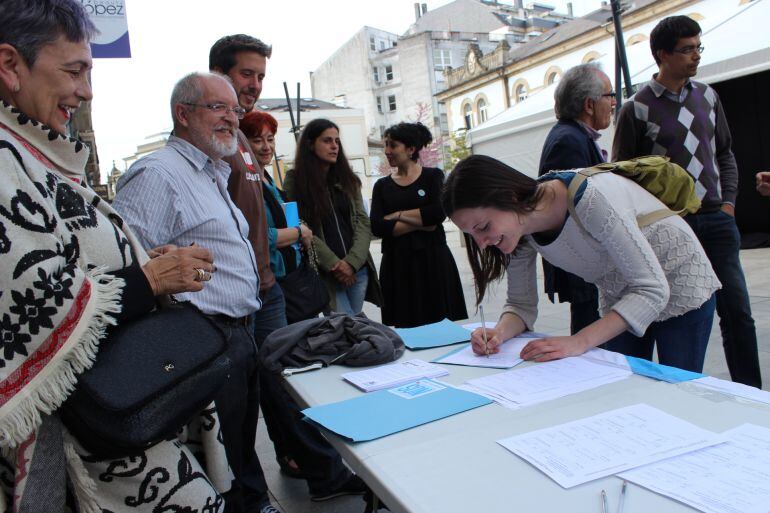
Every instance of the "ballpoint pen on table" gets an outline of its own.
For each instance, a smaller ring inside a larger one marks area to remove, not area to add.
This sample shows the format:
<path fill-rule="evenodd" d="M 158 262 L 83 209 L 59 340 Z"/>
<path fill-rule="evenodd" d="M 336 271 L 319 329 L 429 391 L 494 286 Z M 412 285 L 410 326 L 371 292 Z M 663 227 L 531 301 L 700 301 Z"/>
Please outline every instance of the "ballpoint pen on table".
<path fill-rule="evenodd" d="M 483 305 L 479 305 L 479 311 L 481 320 L 482 328 L 482 333 L 487 359 L 489 356 L 489 349 L 487 343 L 486 327 L 483 308 Z"/>
<path fill-rule="evenodd" d="M 608 513 L 608 509 L 607 496 L 605 490 L 601 490 L 602 511 L 602 513 Z"/>
<path fill-rule="evenodd" d="M 627 484 L 628 484 L 626 480 L 624 480 L 622 484 L 618 506 L 617 513 L 623 513 L 625 496 L 626 496 Z"/>

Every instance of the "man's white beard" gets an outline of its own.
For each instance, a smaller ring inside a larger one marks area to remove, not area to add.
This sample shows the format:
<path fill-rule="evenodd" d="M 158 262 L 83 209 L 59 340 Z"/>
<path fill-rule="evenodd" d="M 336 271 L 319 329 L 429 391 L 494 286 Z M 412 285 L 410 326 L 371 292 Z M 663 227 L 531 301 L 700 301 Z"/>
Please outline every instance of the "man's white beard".
<path fill-rule="evenodd" d="M 230 156 L 236 153 L 237 149 L 237 139 L 235 135 L 226 142 L 221 142 L 218 138 L 218 134 L 216 131 L 210 134 L 208 137 L 195 127 L 190 127 L 190 138 L 193 145 L 215 160 Z"/>
<path fill-rule="evenodd" d="M 236 136 L 232 136 L 229 142 L 222 142 L 217 138 L 217 134 L 215 133 L 211 135 L 210 141 L 211 147 L 217 155 L 218 154 L 221 158 L 231 156 L 235 154 L 237 150 L 237 140 Z"/>

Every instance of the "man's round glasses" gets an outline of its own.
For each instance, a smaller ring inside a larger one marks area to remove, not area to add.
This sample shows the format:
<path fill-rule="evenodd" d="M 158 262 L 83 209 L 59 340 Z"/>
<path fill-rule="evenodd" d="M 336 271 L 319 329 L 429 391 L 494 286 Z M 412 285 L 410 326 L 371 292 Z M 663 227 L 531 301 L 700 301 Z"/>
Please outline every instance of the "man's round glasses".
<path fill-rule="evenodd" d="M 673 52 L 680 53 L 680 54 L 689 55 L 695 52 L 702 54 L 704 50 L 703 44 L 698 46 L 687 46 L 673 50 Z"/>
<path fill-rule="evenodd" d="M 200 104 L 188 102 L 183 102 L 184 106 L 185 105 L 205 108 L 212 112 L 216 114 L 225 115 L 229 112 L 232 112 L 239 120 L 243 118 L 246 112 L 243 108 L 239 106 L 233 107 L 229 107 L 226 105 L 221 103 L 211 104 Z"/>

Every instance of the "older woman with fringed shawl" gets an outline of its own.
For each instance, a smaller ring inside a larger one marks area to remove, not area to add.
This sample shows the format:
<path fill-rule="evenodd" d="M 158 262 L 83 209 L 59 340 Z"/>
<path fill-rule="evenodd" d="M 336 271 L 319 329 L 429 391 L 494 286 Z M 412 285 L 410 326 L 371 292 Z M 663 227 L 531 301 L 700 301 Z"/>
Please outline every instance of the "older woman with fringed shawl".
<path fill-rule="evenodd" d="M 103 459 L 89 454 L 61 423 L 57 411 L 76 385 L 78 376 L 92 365 L 108 327 L 152 311 L 155 296 L 202 289 L 201 275 L 215 271 L 210 253 L 203 248 L 161 248 L 145 253 L 118 215 L 88 187 L 83 171 L 90 151 L 86 145 L 65 135 L 70 117 L 79 104 L 92 98 L 88 75 L 92 64 L 89 41 L 96 31 L 80 2 L 73 0 L 1 0 L 0 5 L 0 278 L 0 482 L 0 510 L 18 513 L 132 511 L 190 511 L 215 513 L 224 509 L 219 493 L 229 488 L 230 478 L 223 449 L 218 441 L 219 425 L 213 405 L 180 432 L 178 440 L 164 441 L 131 457 Z M 189 448 L 206 455 L 206 473 Z"/>

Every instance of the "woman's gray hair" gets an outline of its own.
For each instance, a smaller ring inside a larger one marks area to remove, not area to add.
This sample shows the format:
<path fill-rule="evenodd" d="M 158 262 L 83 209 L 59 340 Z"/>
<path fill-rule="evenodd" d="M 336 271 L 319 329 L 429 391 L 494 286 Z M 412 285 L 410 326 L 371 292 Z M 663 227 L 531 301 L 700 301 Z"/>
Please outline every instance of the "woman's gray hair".
<path fill-rule="evenodd" d="M 554 108 L 557 119 L 566 120 L 577 118 L 584 111 L 584 99 L 589 98 L 597 101 L 604 93 L 604 85 L 600 76 L 601 69 L 596 63 L 586 63 L 574 67 L 567 70 L 559 82 L 554 94 L 555 104 Z"/>
<path fill-rule="evenodd" d="M 56 41 L 61 35 L 71 42 L 90 42 L 99 32 L 89 17 L 81 2 L 74 0 L 1 0 L 0 5 L 0 44 L 9 44 L 15 48 L 30 68 L 34 63 L 41 48 Z"/>
<path fill-rule="evenodd" d="M 193 72 L 186 75 L 179 80 L 175 85 L 172 91 L 170 102 L 171 113 L 175 126 L 177 121 L 176 119 L 175 108 L 177 104 L 193 104 L 199 102 L 203 94 L 203 88 L 200 79 L 207 77 L 220 77 L 232 86 L 232 81 L 229 76 L 213 71 L 208 72 Z"/>

